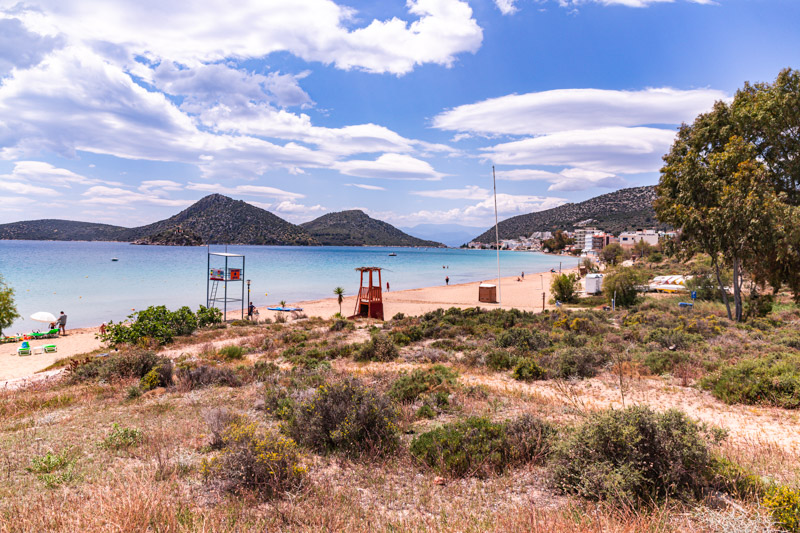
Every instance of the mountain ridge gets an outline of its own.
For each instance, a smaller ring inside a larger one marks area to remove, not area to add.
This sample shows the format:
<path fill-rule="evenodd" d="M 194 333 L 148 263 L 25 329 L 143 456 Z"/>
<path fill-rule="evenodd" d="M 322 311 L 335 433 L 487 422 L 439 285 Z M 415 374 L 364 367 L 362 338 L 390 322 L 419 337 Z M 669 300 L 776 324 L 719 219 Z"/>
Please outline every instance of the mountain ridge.
<path fill-rule="evenodd" d="M 323 245 L 350 246 L 371 245 L 375 246 L 444 247 L 442 243 L 414 237 L 383 221 L 371 218 L 361 210 L 347 210 L 323 215 L 311 221 L 299 225 L 308 232 Z"/>
<path fill-rule="evenodd" d="M 616 234 L 622 231 L 652 227 L 666 229 L 667 226 L 658 222 L 652 204 L 656 196 L 655 185 L 623 189 L 588 199 L 582 202 L 565 204 L 555 208 L 517 216 L 498 222 L 499 239 L 513 239 L 539 231 L 571 230 L 578 224 L 599 228 L 597 229 Z M 477 237 L 473 241 L 487 244 L 495 242 L 494 225 Z"/>

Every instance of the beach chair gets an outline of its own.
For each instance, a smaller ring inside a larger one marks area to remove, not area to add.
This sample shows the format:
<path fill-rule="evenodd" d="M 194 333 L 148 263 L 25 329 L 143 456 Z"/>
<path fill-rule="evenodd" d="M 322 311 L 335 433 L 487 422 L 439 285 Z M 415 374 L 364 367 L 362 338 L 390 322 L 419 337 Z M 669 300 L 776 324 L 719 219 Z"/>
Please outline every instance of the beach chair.
<path fill-rule="evenodd" d="M 31 355 L 31 348 L 29 342 L 25 341 L 24 341 L 17 351 L 18 351 L 18 356 L 26 356 Z"/>
<path fill-rule="evenodd" d="M 44 334 L 44 338 L 57 338 L 59 333 L 59 329 L 58 328 L 54 328 Z"/>
<path fill-rule="evenodd" d="M 57 352 L 57 346 L 53 344 L 49 344 L 51 345 L 44 345 L 43 347 L 44 353 L 53 353 Z"/>

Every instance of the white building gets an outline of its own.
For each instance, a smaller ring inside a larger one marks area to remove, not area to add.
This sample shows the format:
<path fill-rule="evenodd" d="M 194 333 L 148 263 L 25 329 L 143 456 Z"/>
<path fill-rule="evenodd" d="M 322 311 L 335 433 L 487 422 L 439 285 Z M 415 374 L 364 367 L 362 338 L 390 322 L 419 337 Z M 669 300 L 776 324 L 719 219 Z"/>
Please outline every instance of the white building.
<path fill-rule="evenodd" d="M 619 242 L 623 248 L 632 248 L 638 241 L 643 241 L 652 246 L 657 246 L 659 242 L 659 235 L 653 230 L 643 230 L 645 231 L 627 232 L 620 233 Z"/>

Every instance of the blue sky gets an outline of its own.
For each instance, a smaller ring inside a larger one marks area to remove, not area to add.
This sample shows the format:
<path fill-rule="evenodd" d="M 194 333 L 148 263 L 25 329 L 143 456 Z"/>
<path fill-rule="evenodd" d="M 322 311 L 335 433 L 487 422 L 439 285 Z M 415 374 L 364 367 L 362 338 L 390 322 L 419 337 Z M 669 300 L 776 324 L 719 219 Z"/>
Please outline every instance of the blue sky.
<path fill-rule="evenodd" d="M 668 150 L 678 124 L 710 108 L 715 100 L 729 98 L 746 81 L 770 81 L 785 67 L 800 68 L 800 2 L 793 0 L 421 0 L 370 2 L 334 0 L 241 0 L 236 3 L 200 0 L 188 12 L 181 4 L 151 0 L 103 2 L 50 0 L 0 1 L 0 223 L 39 218 L 61 218 L 136 226 L 171 216 L 208 193 L 217 192 L 261 206 L 296 223 L 330 212 L 357 207 L 393 224 L 450 223 L 489 227 L 493 221 L 491 166 L 495 165 L 501 219 L 580 200 L 624 187 L 657 183 L 661 155 Z"/>

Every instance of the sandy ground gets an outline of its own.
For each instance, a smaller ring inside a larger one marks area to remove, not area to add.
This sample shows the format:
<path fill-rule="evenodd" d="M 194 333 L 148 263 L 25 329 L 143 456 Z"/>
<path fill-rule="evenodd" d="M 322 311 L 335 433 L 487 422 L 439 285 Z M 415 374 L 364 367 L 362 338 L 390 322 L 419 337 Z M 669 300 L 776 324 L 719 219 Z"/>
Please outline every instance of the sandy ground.
<path fill-rule="evenodd" d="M 528 311 L 542 311 L 543 286 L 546 300 L 550 300 L 549 291 L 551 272 L 527 274 L 525 280 L 518 282 L 516 277 L 504 278 L 500 284 L 502 304 L 483 304 L 478 301 L 478 282 L 383 293 L 385 319 L 389 319 L 396 314 L 417 315 L 439 308 L 459 307 L 463 308 L 479 306 L 486 309 L 501 307 L 506 308 L 516 308 Z M 0 387 L 19 387 L 31 379 L 39 379 L 45 377 L 40 374 L 35 377 L 30 377 L 60 359 L 93 351 L 101 347 L 101 343 L 95 336 L 98 328 L 68 329 L 68 336 L 38 341 L 29 341 L 33 347 L 46 344 L 56 344 L 58 352 L 49 354 L 37 354 L 29 356 L 16 356 L 21 343 L 0 344 Z M 289 306 L 301 307 L 307 316 L 329 318 L 339 311 L 339 306 L 335 298 L 301 302 L 287 302 Z M 356 296 L 345 296 L 341 311 L 346 317 L 354 313 Z M 269 311 L 264 307 L 259 307 L 259 319 L 273 318 L 281 312 Z M 228 312 L 228 319 L 240 318 L 242 312 Z M 357 287 L 345 287 L 349 291 L 356 292 Z M 495 283 L 496 279 L 485 282 Z M 547 308 L 554 307 L 546 303 Z"/>

